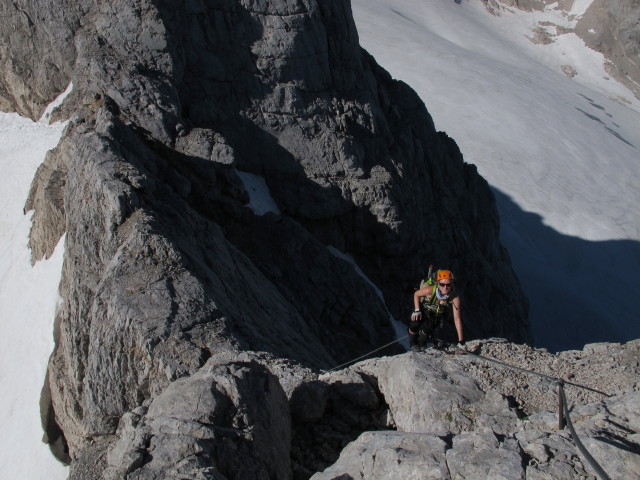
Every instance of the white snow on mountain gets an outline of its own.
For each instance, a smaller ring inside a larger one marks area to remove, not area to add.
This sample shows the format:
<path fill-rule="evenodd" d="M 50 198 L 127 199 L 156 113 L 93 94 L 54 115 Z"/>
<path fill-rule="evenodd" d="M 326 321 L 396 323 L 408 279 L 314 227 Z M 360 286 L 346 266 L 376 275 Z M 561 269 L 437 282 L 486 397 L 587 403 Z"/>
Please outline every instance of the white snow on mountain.
<path fill-rule="evenodd" d="M 535 344 L 555 350 L 579 347 L 589 342 L 627 340 L 640 337 L 639 309 L 640 283 L 637 279 L 640 263 L 640 101 L 628 90 L 605 73 L 603 55 L 587 48 L 574 33 L 557 34 L 556 26 L 571 27 L 592 1 L 575 2 L 569 15 L 549 6 L 545 12 L 524 12 L 507 8 L 492 16 L 479 0 L 352 0 L 352 5 L 361 43 L 392 76 L 409 84 L 425 102 L 438 130 L 444 131 L 458 143 L 466 162 L 475 164 L 494 189 L 501 218 L 502 238 L 531 303 L 530 312 Z M 541 44 L 532 41 L 536 27 L 552 33 L 553 43 Z M 577 74 L 568 78 L 561 66 L 571 66 Z"/>
<path fill-rule="evenodd" d="M 264 215 L 269 212 L 277 214 L 281 213 L 275 201 L 271 195 L 268 187 L 264 178 L 255 174 L 236 170 L 237 175 L 239 176 L 250 198 L 248 206 L 252 209 L 254 213 L 260 216 Z"/>
<path fill-rule="evenodd" d="M 23 210 L 32 180 L 47 151 L 57 146 L 64 124 L 49 125 L 45 120 L 33 122 L 17 115 L 0 113 L 0 237 L 0 419 L 4 432 L 0 440 L 0 471 L 5 479 L 54 480 L 67 478 L 68 470 L 52 456 L 47 445 L 42 442 L 43 432 L 40 419 L 40 394 L 44 383 L 48 359 L 53 350 L 53 326 L 56 307 L 59 300 L 58 289 L 62 269 L 63 241 L 57 246 L 51 258 L 31 265 L 31 253 L 27 245 L 32 213 L 24 214 Z"/>

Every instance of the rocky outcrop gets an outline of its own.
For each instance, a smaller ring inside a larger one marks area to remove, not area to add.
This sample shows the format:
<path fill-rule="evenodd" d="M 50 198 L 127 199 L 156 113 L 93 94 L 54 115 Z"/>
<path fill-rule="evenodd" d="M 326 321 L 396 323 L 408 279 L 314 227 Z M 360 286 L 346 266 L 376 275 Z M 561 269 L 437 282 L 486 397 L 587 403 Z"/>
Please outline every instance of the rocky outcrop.
<path fill-rule="evenodd" d="M 578 452 L 568 430 L 558 430 L 558 393 L 555 383 L 521 371 L 509 369 L 478 357 L 431 351 L 364 362 L 336 375 L 365 374 L 373 386 L 377 384 L 389 409 L 387 426 L 397 430 L 364 432 L 341 452 L 337 462 L 311 478 L 315 480 L 343 478 L 418 478 L 451 479 L 456 478 L 497 479 L 551 478 L 558 479 L 593 478 L 594 472 L 590 464 Z M 547 352 L 500 341 L 473 342 L 470 348 L 486 358 L 497 359 L 505 355 L 509 364 L 541 373 L 572 376 L 572 380 L 589 379 L 584 385 L 612 396 L 566 385 L 572 420 L 580 439 L 589 452 L 612 478 L 636 478 L 640 472 L 640 456 L 638 403 L 640 399 L 638 376 L 639 340 L 622 346 L 609 344 L 588 345 L 584 350 L 551 355 Z M 521 389 L 514 389 L 514 383 L 520 383 Z"/>
<path fill-rule="evenodd" d="M 514 479 L 523 478 L 593 478 L 593 469 L 577 449 L 568 430 L 558 430 L 558 392 L 556 382 L 489 361 L 498 361 L 552 377 L 571 377 L 565 388 L 571 419 L 583 445 L 612 478 L 635 478 L 640 471 L 639 413 L 640 395 L 640 343 L 587 345 L 584 350 L 554 354 L 499 339 L 470 342 L 468 349 L 473 355 L 458 355 L 452 350 L 432 350 L 364 361 L 344 370 L 316 372 L 261 352 L 213 355 L 195 375 L 175 381 L 147 407 L 140 407 L 122 417 L 113 441 L 96 442 L 92 447 L 102 453 L 86 457 L 102 461 L 99 465 L 78 461 L 73 464 L 71 478 L 215 478 L 308 478 L 319 479 L 354 478 Z"/>
<path fill-rule="evenodd" d="M 122 417 L 117 433 L 118 440 L 111 445 L 106 456 L 106 466 L 102 479 L 121 479 L 134 472 L 135 479 L 178 478 L 234 478 L 243 479 L 266 478 L 291 479 L 290 455 L 291 441 L 289 408 L 285 394 L 276 377 L 258 363 L 238 358 L 227 363 L 213 356 L 196 374 L 175 381 L 145 408 L 141 407 Z M 70 478 L 88 478 L 74 471 Z"/>
<path fill-rule="evenodd" d="M 628 88 L 635 94 L 636 98 L 640 98 L 640 4 L 632 0 L 594 0 L 583 16 L 578 20 L 575 30 L 576 34 L 591 48 L 603 54 L 607 60 L 606 68 L 609 74 Z"/>
<path fill-rule="evenodd" d="M 66 1 L 62 0 L 53 4 L 44 4 L 36 0 L 18 0 L 14 2 L 3 2 L 0 6 L 0 21 L 2 25 L 0 36 L 0 108 L 4 111 L 16 111 L 22 115 L 35 119 L 41 115 L 45 108 L 55 97 L 66 89 L 72 75 L 76 53 L 73 39 L 76 31 L 80 28 L 84 13 L 97 3 L 92 0 Z"/>
<path fill-rule="evenodd" d="M 337 0 L 85 1 L 80 2 L 19 0 L 0 6 L 0 107 L 38 119 L 46 105 L 71 83 L 74 88 L 53 117 L 69 121 L 62 140 L 36 174 L 25 208 L 35 210 L 30 242 L 35 261 L 49 255 L 64 234 L 65 256 L 52 355 L 42 401 L 47 437 L 57 455 L 70 464 L 70 479 L 282 479 L 383 477 L 460 478 L 574 478 L 591 474 L 564 431 L 557 431 L 555 384 L 450 352 L 407 353 L 373 359 L 339 371 L 324 370 L 359 357 L 395 338 L 389 317 L 407 318 L 412 288 L 430 262 L 457 272 L 467 338 L 501 335 L 517 341 L 527 339 L 526 302 L 498 237 L 498 220 L 492 192 L 473 167 L 465 164 L 455 142 L 437 130 L 417 94 L 391 77 L 360 47 L 347 2 Z M 593 390 L 566 388 L 577 426 L 587 445 L 614 476 L 638 475 L 638 341 L 623 346 L 598 345 L 554 355 L 503 341 L 470 344 L 474 352 L 617 395 L 609 398 Z M 264 178 L 279 213 L 258 214 L 249 207 L 250 192 L 238 174 L 241 170 Z M 378 354 L 401 353 L 397 344 Z"/>
<path fill-rule="evenodd" d="M 258 460 L 250 466 L 270 477 L 286 478 L 285 444 L 263 446 L 267 424 L 251 424 L 286 415 L 284 409 L 267 414 L 251 402 L 250 389 L 278 388 L 264 370 L 235 358 L 243 351 L 257 351 L 310 368 L 327 368 L 363 355 L 395 338 L 389 317 L 407 318 L 412 290 L 429 263 L 452 268 L 458 275 L 468 338 L 498 334 L 519 341 L 528 338 L 527 304 L 498 235 L 499 225 L 493 194 L 473 166 L 466 165 L 454 141 L 436 129 L 420 98 L 404 84 L 394 80 L 360 47 L 348 4 L 338 0 L 223 0 L 212 2 L 125 1 L 43 2 L 21 0 L 2 7 L 0 107 L 37 118 L 48 103 L 71 82 L 73 88 L 53 117 L 69 121 L 62 139 L 37 173 L 25 209 L 35 209 L 30 242 L 35 261 L 50 254 L 64 233 L 65 253 L 53 352 L 45 388 L 47 431 L 59 457 L 71 462 L 73 478 L 190 476 L 244 478 L 241 464 L 230 458 L 220 432 L 236 435 L 232 448 L 244 458 L 250 449 Z M 386 405 L 363 377 L 358 399 L 342 420 L 340 442 L 377 425 Z M 339 412 L 341 390 L 318 385 L 292 390 L 291 399 L 306 405 L 293 416 L 302 422 L 321 414 L 304 397 Z M 249 192 L 237 172 L 250 172 L 264 179 L 280 213 L 257 214 L 249 208 Z M 308 456 L 314 432 L 293 428 L 291 458 L 305 476 L 321 461 Z M 192 406 L 177 417 L 171 406 L 178 401 Z M 208 415 L 191 399 L 199 398 L 212 410 Z M 360 401 L 371 411 L 355 417 Z M 274 390 L 272 408 L 283 402 Z M 222 354 L 231 355 L 230 363 L 218 363 Z M 174 447 L 183 456 L 165 456 Z M 396 344 L 383 353 L 400 352 Z"/>

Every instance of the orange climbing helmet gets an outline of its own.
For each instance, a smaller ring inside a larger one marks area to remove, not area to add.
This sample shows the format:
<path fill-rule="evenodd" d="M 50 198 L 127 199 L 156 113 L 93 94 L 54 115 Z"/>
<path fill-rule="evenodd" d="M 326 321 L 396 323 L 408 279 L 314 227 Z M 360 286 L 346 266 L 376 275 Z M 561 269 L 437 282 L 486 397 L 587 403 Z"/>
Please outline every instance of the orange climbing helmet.
<path fill-rule="evenodd" d="M 438 270 L 436 276 L 436 282 L 438 282 L 441 280 L 449 280 L 454 281 L 454 277 L 453 273 L 449 270 Z"/>

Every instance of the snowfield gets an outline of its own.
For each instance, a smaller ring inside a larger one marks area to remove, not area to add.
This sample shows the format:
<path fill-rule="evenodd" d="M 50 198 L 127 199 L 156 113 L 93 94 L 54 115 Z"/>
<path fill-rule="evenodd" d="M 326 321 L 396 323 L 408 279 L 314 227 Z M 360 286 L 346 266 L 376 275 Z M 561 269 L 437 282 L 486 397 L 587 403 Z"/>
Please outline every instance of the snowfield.
<path fill-rule="evenodd" d="M 67 478 L 68 470 L 53 457 L 47 445 L 42 442 L 43 432 L 40 420 L 40 393 L 44 384 L 48 359 L 54 347 L 53 328 L 62 264 L 64 241 L 60 241 L 51 258 L 31 266 L 31 253 L 27 246 L 32 213 L 24 214 L 23 210 L 32 180 L 47 151 L 57 146 L 64 124 L 49 125 L 45 120 L 36 123 L 14 114 L 0 113 L 0 186 L 0 422 L 6 430 L 0 441 L 0 468 L 3 478 L 31 480 L 54 480 Z"/>

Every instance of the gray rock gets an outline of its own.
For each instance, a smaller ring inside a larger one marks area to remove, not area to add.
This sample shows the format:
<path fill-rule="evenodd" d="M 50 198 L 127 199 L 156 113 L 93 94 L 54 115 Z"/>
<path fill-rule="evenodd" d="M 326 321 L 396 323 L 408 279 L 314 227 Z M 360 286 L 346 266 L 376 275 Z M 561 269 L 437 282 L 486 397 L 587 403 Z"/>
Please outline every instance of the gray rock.
<path fill-rule="evenodd" d="M 640 65 L 638 61 L 640 57 L 640 5 L 635 0 L 594 0 L 585 13 L 578 21 L 575 30 L 576 34 L 591 48 L 603 54 L 607 60 L 606 67 L 609 74 L 632 91 L 640 99 Z"/>
<path fill-rule="evenodd" d="M 299 423 L 306 423 L 320 420 L 324 415 L 327 405 L 328 389 L 325 383 L 319 382 L 307 382 L 302 384 L 293 392 L 290 402 L 293 420 Z"/>
<path fill-rule="evenodd" d="M 67 174 L 65 162 L 51 161 L 45 161 L 38 169 L 24 208 L 24 212 L 35 210 L 34 218 L 30 235 L 29 246 L 32 252 L 32 263 L 37 259 L 50 257 L 59 240 L 65 232 L 65 221 L 64 192 Z M 52 158 L 55 150 L 47 153 L 47 157 Z"/>
<path fill-rule="evenodd" d="M 567 64 L 562 64 L 560 68 L 561 68 L 562 72 L 568 77 L 572 78 L 576 76 L 578 73 L 576 69 L 572 66 Z"/>
<path fill-rule="evenodd" d="M 313 473 L 323 469 L 337 460 L 341 450 L 364 431 L 391 428 L 392 420 L 389 413 L 389 409 L 378 389 L 376 378 L 362 371 L 347 369 L 318 376 L 314 379 L 302 383 L 293 392 L 290 399 L 290 406 L 293 420 L 292 459 L 295 478 L 309 478 Z"/>
<path fill-rule="evenodd" d="M 100 478 L 111 480 L 123 478 L 150 479 L 170 478 L 243 479 L 291 478 L 291 468 L 289 463 L 291 439 L 288 403 L 284 393 L 275 377 L 262 366 L 255 362 L 218 363 L 218 358 L 213 357 L 195 374 L 176 381 L 151 402 L 148 409 L 123 415 L 117 433 L 118 440 L 114 442 L 107 455 L 107 467 Z"/>
<path fill-rule="evenodd" d="M 415 433 L 454 430 L 466 430 L 473 422 L 463 414 L 462 409 L 467 406 L 480 400 L 483 396 L 483 392 L 477 388 L 473 380 L 462 374 L 463 370 L 460 364 L 450 363 L 445 366 L 439 356 L 426 354 L 420 355 L 409 354 L 386 363 L 378 374 L 380 389 L 390 407 L 397 429 Z"/>
<path fill-rule="evenodd" d="M 342 377 L 345 386 L 354 373 L 366 374 L 372 384 L 379 384 L 383 402 L 388 402 L 391 417 L 399 419 L 396 432 L 365 432 L 343 449 L 337 461 L 311 477 L 315 479 L 344 478 L 397 478 L 550 479 L 595 478 L 593 468 L 578 450 L 568 430 L 558 430 L 557 408 L 550 411 L 522 411 L 522 405 L 535 405 L 524 392 L 507 404 L 505 395 L 513 387 L 497 383 L 485 393 L 477 386 L 478 374 L 469 369 L 469 357 L 453 356 L 435 352 L 416 355 L 412 353 L 392 358 L 367 361 L 351 367 L 352 373 L 338 372 L 319 377 L 319 381 L 331 381 Z M 608 398 L 601 395 L 597 403 L 570 403 L 571 417 L 582 442 L 605 471 L 613 478 L 636 478 L 638 470 L 638 402 L 640 398 L 633 381 L 628 381 L 623 395 Z M 611 344 L 587 346 L 585 350 L 592 358 L 581 364 L 579 357 L 566 361 L 569 369 L 591 371 L 595 377 L 620 365 L 610 355 L 636 346 L 637 341 L 623 347 Z M 454 421 L 456 414 L 451 415 L 448 423 L 442 423 L 434 412 L 445 412 L 451 397 L 458 398 L 459 407 L 469 420 L 466 424 Z M 538 361 L 549 358 L 544 351 L 528 351 L 529 362 L 539 365 Z M 414 424 L 406 420 L 406 411 L 413 411 Z M 459 398 L 474 398 L 476 402 L 462 403 Z M 405 377 L 406 381 L 390 381 L 397 376 Z M 535 398 L 539 393 L 529 390 L 528 395 Z M 392 400 L 405 397 L 405 402 Z M 459 375 L 466 378 L 468 382 L 462 382 Z M 557 401 L 557 392 L 550 394 Z M 500 343 L 504 348 L 512 344 Z"/>
<path fill-rule="evenodd" d="M 525 479 L 525 474 L 522 464 L 522 460 L 519 447 L 514 440 L 508 438 L 500 442 L 491 429 L 480 429 L 473 432 L 464 432 L 454 437 L 451 449 L 446 452 L 447 462 L 452 478 L 459 479 L 487 479 L 506 480 Z"/>
<path fill-rule="evenodd" d="M 445 453 L 447 448 L 446 441 L 434 435 L 397 432 L 365 432 L 358 439 L 347 446 L 336 464 L 312 476 L 311 480 L 325 480 L 365 478 L 369 480 L 386 479 L 410 479 L 414 480 L 429 479 L 447 480 L 452 478 L 448 470 Z"/>
<path fill-rule="evenodd" d="M 45 5 L 37 0 L 21 0 L 0 5 L 0 17 L 2 24 L 0 31 L 0 108 L 4 111 L 16 111 L 22 115 L 36 120 L 40 117 L 46 106 L 67 88 L 72 76 L 76 51 L 73 39 L 75 34 L 80 28 L 83 15 L 97 3 L 93 0 L 62 1 Z"/>

